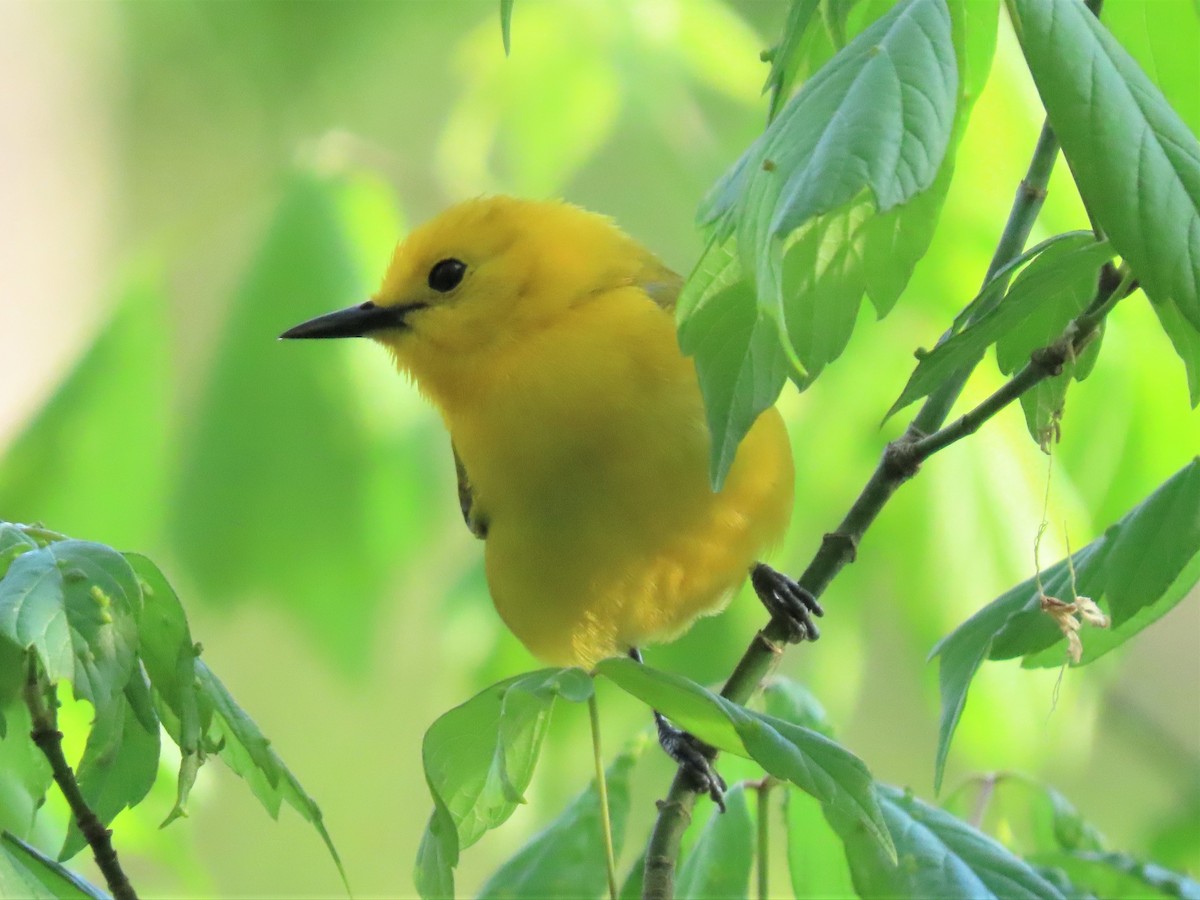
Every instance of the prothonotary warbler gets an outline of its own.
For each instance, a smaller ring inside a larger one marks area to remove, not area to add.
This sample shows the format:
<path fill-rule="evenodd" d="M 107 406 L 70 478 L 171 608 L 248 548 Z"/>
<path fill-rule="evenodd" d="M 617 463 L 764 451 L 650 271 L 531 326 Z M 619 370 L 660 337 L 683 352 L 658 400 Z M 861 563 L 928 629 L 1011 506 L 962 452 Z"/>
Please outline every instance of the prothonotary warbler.
<path fill-rule="evenodd" d="M 498 196 L 461 202 L 412 232 L 396 249 L 378 291 L 366 303 L 312 319 L 285 332 L 283 338 L 369 337 L 382 344 L 442 415 L 454 449 L 462 511 L 470 530 L 484 542 L 486 576 L 494 604 L 505 623 L 533 654 L 549 664 L 590 666 L 598 660 L 678 636 L 699 616 L 719 611 L 747 575 L 770 612 L 789 625 L 793 640 L 818 636 L 810 616 L 821 609 L 794 581 L 756 561 L 760 552 L 781 536 L 789 520 L 793 493 L 792 457 L 784 424 L 775 408 L 762 413 L 742 443 L 720 492 L 712 492 L 708 474 L 709 437 L 695 366 L 679 349 L 672 310 L 682 279 L 604 217 L 562 202 L 537 202 Z M 698 742 L 671 742 L 670 728 L 659 716 L 660 733 L 673 756 L 697 769 L 697 784 L 719 800 L 719 779 L 693 751 Z"/>

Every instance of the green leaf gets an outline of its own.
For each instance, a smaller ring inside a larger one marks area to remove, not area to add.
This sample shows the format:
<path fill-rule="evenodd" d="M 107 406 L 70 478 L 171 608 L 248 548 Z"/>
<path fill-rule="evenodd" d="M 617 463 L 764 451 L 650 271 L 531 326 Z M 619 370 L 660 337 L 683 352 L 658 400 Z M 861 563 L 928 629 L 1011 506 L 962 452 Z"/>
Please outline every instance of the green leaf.
<path fill-rule="evenodd" d="M 849 251 L 848 235 L 867 214 L 868 207 L 858 201 L 869 191 L 875 208 L 882 214 L 920 194 L 934 183 L 951 141 L 958 84 L 950 13 L 943 0 L 905 0 L 866 29 L 813 76 L 760 137 L 708 195 L 699 212 L 703 222 L 712 225 L 721 244 L 734 235 L 745 272 L 755 286 L 759 305 L 782 326 L 788 314 L 783 295 L 797 293 L 784 271 L 785 241 L 796 242 L 795 232 L 815 218 L 854 204 L 863 207 L 852 222 L 835 216 L 830 237 L 820 225 L 806 229 L 808 255 L 842 245 L 841 253 Z M 822 366 L 825 360 L 792 353 L 805 369 Z M 817 346 L 836 345 L 837 341 L 819 336 Z M 835 319 L 840 330 L 854 310 Z"/>
<path fill-rule="evenodd" d="M 1184 875 L 1170 871 L 1152 863 L 1142 862 L 1127 854 L 1090 851 L 1062 851 L 1035 855 L 1029 860 L 1037 865 L 1062 871 L 1074 886 L 1092 896 L 1115 900 L 1119 898 L 1136 898 L 1140 900 L 1152 900 L 1156 898 L 1200 898 L 1200 884 Z"/>
<path fill-rule="evenodd" d="M 1078 850 L 1099 851 L 1104 849 L 1104 839 L 1095 827 L 1085 820 L 1073 804 L 1059 791 L 1037 780 L 1015 773 L 1002 773 L 969 780 L 944 803 L 946 811 L 964 818 L 982 813 L 981 829 L 1003 841 L 1008 848 L 1022 857 L 1029 858 L 1041 853 Z"/>
<path fill-rule="evenodd" d="M 718 810 L 713 810 L 707 823 L 679 867 L 676 882 L 676 895 L 686 898 L 729 898 L 739 900 L 748 896 L 748 888 L 754 856 L 755 828 L 746 800 L 743 786 L 739 784 L 731 788 L 725 795 L 726 810 L 723 814 Z"/>
<path fill-rule="evenodd" d="M 6 522 L 0 522 L 0 579 L 3 578 L 13 560 L 24 553 L 39 547 L 37 541 L 30 537 L 21 526 Z"/>
<path fill-rule="evenodd" d="M 1200 404 L 1200 333 L 1184 318 L 1176 304 L 1170 301 L 1151 304 L 1160 322 L 1185 367 L 1191 403 L 1193 408 Z"/>
<path fill-rule="evenodd" d="M 1101 850 L 1103 845 L 1103 840 L 1099 833 L 1064 795 L 1048 785 L 1035 785 L 1037 795 L 1035 814 L 1041 823 L 1049 822 L 1049 830 L 1053 835 L 1058 847 L 1067 850 Z"/>
<path fill-rule="evenodd" d="M 453 895 L 453 871 L 461 851 L 474 843 L 488 830 L 503 824 L 516 808 L 531 780 L 555 701 L 559 696 L 576 703 L 586 700 L 592 692 L 591 679 L 579 668 L 539 670 L 497 683 L 437 719 L 425 734 L 422 752 L 425 774 L 435 808 L 419 849 L 413 881 L 422 897 Z"/>
<path fill-rule="evenodd" d="M 152 723 L 142 721 L 135 711 L 135 705 L 149 705 L 149 688 L 139 670 L 126 686 L 125 697 L 104 714 L 97 713 L 76 771 L 79 788 L 87 804 L 106 827 L 120 812 L 137 804 L 147 795 L 157 775 L 160 746 L 158 720 L 154 717 Z M 63 862 L 87 847 L 87 841 L 73 818 L 58 858 Z"/>
<path fill-rule="evenodd" d="M 1060 317 L 1063 311 L 1073 305 L 1082 285 L 1089 282 L 1094 291 L 1096 273 L 1101 265 L 1113 256 L 1109 244 L 1096 242 L 1091 233 L 1073 232 L 1057 236 L 1030 249 L 996 274 L 955 321 L 954 334 L 923 355 L 900 396 L 888 412 L 888 417 L 913 402 L 928 395 L 947 379 L 966 367 L 973 366 L 991 344 L 1014 332 L 1019 336 L 1008 339 L 1003 364 L 1013 364 L 1016 352 Z M 1028 262 L 998 303 L 996 298 L 1016 269 Z M 1053 313 L 1037 313 L 1044 306 L 1052 307 Z M 1069 303 L 1061 298 L 1069 294 Z"/>
<path fill-rule="evenodd" d="M 55 900 L 57 894 L 31 870 L 26 859 L 15 855 L 7 846 L 0 844 L 0 895 L 7 897 L 19 897 L 34 900 Z"/>
<path fill-rule="evenodd" d="M 1155 0 L 1152 16 L 1142 0 L 1110 0 L 1103 5 L 1103 23 L 1159 89 L 1174 110 L 1193 134 L 1200 134 L 1200 94 L 1196 90 L 1195 54 L 1191 51 L 1200 44 L 1200 14 L 1193 0 Z"/>
<path fill-rule="evenodd" d="M 26 678 L 27 663 L 23 649 L 15 644 L 0 638 L 0 741 L 7 735 L 7 726 L 4 709 L 12 701 L 20 702 L 20 693 Z M 22 527 L 0 521 L 0 580 L 2 580 L 12 561 L 20 555 L 39 546 L 35 540 L 27 535 Z"/>
<path fill-rule="evenodd" d="M 1154 302 L 1173 302 L 1193 327 L 1200 330 L 1200 144 L 1132 58 L 1082 3 L 1046 3 L 1041 0 L 1008 0 L 1011 17 L 1035 83 L 1085 203 L 1118 252 L 1130 264 L 1142 287 Z"/>
<path fill-rule="evenodd" d="M 7 519 L 53 522 L 57 527 L 117 546 L 142 546 L 156 539 L 166 510 L 169 424 L 174 417 L 170 412 L 172 335 L 167 319 L 168 305 L 156 273 L 137 273 L 120 289 L 110 317 L 51 397 L 9 446 L 0 462 L 0 508 Z"/>
<path fill-rule="evenodd" d="M 864 830 L 878 841 L 885 855 L 890 855 L 891 844 L 880 815 L 873 789 L 874 783 L 865 765 L 855 756 L 825 736 L 782 720 L 756 713 L 707 690 L 686 679 L 625 659 L 616 658 L 600 661 L 595 670 L 696 736 L 721 750 L 754 760 L 772 775 L 795 784 L 825 804 L 860 822 Z"/>
<path fill-rule="evenodd" d="M 790 92 L 790 80 L 787 74 L 794 68 L 794 58 L 799 49 L 800 44 L 817 9 L 819 0 L 792 0 L 781 40 L 770 52 L 771 67 L 763 88 L 764 93 L 770 92 L 770 103 L 768 113 L 768 121 L 774 120 Z"/>
<path fill-rule="evenodd" d="M 1177 603 L 1200 574 L 1200 459 L 1194 459 L 1098 538 L 1072 555 L 1077 593 L 1105 607 L 1112 618 L 1113 634 L 1096 629 L 1087 629 L 1082 639 L 1085 664 L 1123 642 Z M 1035 665 L 1061 665 L 1066 658 L 1062 644 L 1065 638 L 1052 619 L 1042 611 L 1036 579 L 1031 577 L 988 604 L 938 643 L 929 656 L 938 656 L 942 707 L 934 785 L 940 786 L 949 746 L 963 708 L 970 683 L 985 658 L 1002 659 L 1035 654 L 1055 646 L 1057 658 L 1052 661 L 1045 655 L 1035 657 Z M 1066 558 L 1041 572 L 1041 583 L 1046 595 L 1071 601 L 1071 569 Z"/>
<path fill-rule="evenodd" d="M 864 196 L 790 236 L 784 256 L 785 309 L 788 339 L 808 368 L 808 379 L 795 381 L 802 390 L 825 364 L 840 354 L 849 335 L 847 321 L 852 322 L 865 292 L 880 318 L 888 314 L 898 300 L 917 264 L 929 247 L 954 173 L 956 151 L 976 100 L 987 80 L 997 37 L 999 0 L 949 0 L 948 5 L 958 78 L 953 125 L 946 153 L 930 186 L 907 202 L 869 216 L 870 201 Z M 829 334 L 818 340 L 808 337 L 806 309 L 849 306 Z M 854 11 L 868 17 L 888 11 L 891 3 L 859 4 Z M 806 340 L 814 340 L 810 357 L 803 348 Z"/>
<path fill-rule="evenodd" d="M 781 41 L 770 54 L 771 70 L 763 90 L 770 93 L 768 111 L 768 123 L 774 120 L 783 106 L 794 94 L 796 86 L 809 79 L 845 45 L 847 33 L 856 34 L 887 10 L 878 8 L 879 4 L 858 4 L 858 10 L 873 6 L 866 15 L 859 16 L 855 27 L 846 28 L 845 14 L 850 4 L 837 3 L 842 14 L 836 24 L 840 29 L 836 42 L 830 27 L 830 15 L 839 11 L 831 9 L 831 0 L 817 0 L 816 5 L 821 27 L 805 27 L 801 32 L 798 6 L 803 6 L 806 0 L 796 0 L 790 8 Z"/>
<path fill-rule="evenodd" d="M 913 0 L 885 10 L 882 4 L 862 4 L 864 21 L 884 12 L 811 79 L 709 195 L 700 212 L 716 233 L 713 242 L 685 286 L 679 309 L 681 346 L 695 357 L 710 420 L 713 484 L 719 484 L 740 440 L 761 411 L 773 402 L 788 375 L 802 391 L 843 351 L 853 329 L 864 293 L 882 317 L 893 307 L 930 240 L 953 173 L 953 152 L 986 75 L 995 43 L 997 2 Z M 813 56 L 812 49 L 787 48 L 805 10 L 795 4 L 787 33 L 772 63 L 789 67 L 784 76 L 774 67 L 772 78 L 792 82 L 799 58 Z"/>
<path fill-rule="evenodd" d="M 139 624 L 140 655 L 163 726 L 179 748 L 181 755 L 176 802 L 163 824 L 186 814 L 186 803 L 202 760 L 201 738 L 211 724 L 211 705 L 201 709 L 196 689 L 196 660 L 198 656 L 181 603 L 163 574 L 153 562 L 140 554 L 126 553 L 126 557 L 140 582 L 143 599 L 143 609 Z"/>
<path fill-rule="evenodd" d="M 514 0 L 500 0 L 500 20 L 502 35 L 502 39 L 505 56 L 510 55 L 511 45 L 511 20 Z"/>
<path fill-rule="evenodd" d="M 865 190 L 871 191 L 881 212 L 903 202 L 931 185 L 950 139 L 957 86 L 949 10 L 941 0 L 905 0 L 859 35 L 810 80 L 762 136 L 715 187 L 700 210 L 703 222 L 714 223 L 723 238 L 735 233 L 747 259 L 759 259 L 758 282 L 770 285 L 762 251 L 773 239 L 788 234 L 810 218 L 848 203 Z"/>
<path fill-rule="evenodd" d="M 254 722 L 236 702 L 221 682 L 201 660 L 195 660 L 196 683 L 203 704 L 211 708 L 211 722 L 206 738 L 210 745 L 218 748 L 218 753 L 223 762 L 249 785 L 252 791 L 273 818 L 278 818 L 281 802 L 286 802 L 314 827 L 320 836 L 335 864 L 348 892 L 349 888 L 339 855 L 325 827 L 320 809 L 283 762 Z"/>
<path fill-rule="evenodd" d="M 455 894 L 453 874 L 459 859 L 459 842 L 454 818 L 439 797 L 434 796 L 435 807 L 419 845 L 413 876 L 418 895 L 423 898 L 453 898 Z"/>
<path fill-rule="evenodd" d="M 821 0 L 821 11 L 826 30 L 835 47 L 839 50 L 843 48 L 847 42 L 849 33 L 848 24 L 850 13 L 857 4 L 857 0 Z"/>
<path fill-rule="evenodd" d="M 817 698 L 801 684 L 789 678 L 776 675 L 768 678 L 764 683 L 762 694 L 766 713 L 771 716 L 820 733 L 832 738 L 832 728 L 825 710 Z"/>
<path fill-rule="evenodd" d="M 9 897 L 52 898 L 59 900 L 75 900 L 80 897 L 89 900 L 108 900 L 107 895 L 38 850 L 7 831 L 1 831 L 0 836 L 0 895 Z"/>
<path fill-rule="evenodd" d="M 0 639 L 0 741 L 7 737 L 7 726 L 4 711 L 9 704 L 22 702 L 22 691 L 27 675 L 27 660 L 24 652 L 16 644 L 4 639 Z"/>
<path fill-rule="evenodd" d="M 788 362 L 780 346 L 776 326 L 758 312 L 754 291 L 743 278 L 741 264 L 732 241 L 710 243 L 680 295 L 677 306 L 680 346 L 685 354 L 693 356 L 705 401 L 707 421 L 712 438 L 710 450 L 710 479 L 714 490 L 718 490 L 734 460 L 738 445 L 762 412 L 773 405 L 787 379 Z"/>
<path fill-rule="evenodd" d="M 787 842 L 787 858 L 791 886 L 796 897 L 851 897 L 855 896 L 850 872 L 841 840 L 832 829 L 822 812 L 822 806 L 808 795 L 796 790 L 788 790 L 785 795 L 784 806 Z"/>
<path fill-rule="evenodd" d="M 968 690 L 972 679 L 989 652 L 995 635 L 1004 625 L 1014 612 L 1009 605 L 994 601 L 961 625 L 936 645 L 929 657 L 939 656 L 939 685 L 941 704 L 937 754 L 935 761 L 935 792 L 940 791 L 951 741 L 965 705 Z"/>
<path fill-rule="evenodd" d="M 606 864 L 602 840 L 601 809 L 594 779 L 592 784 L 581 794 L 552 822 L 522 847 L 490 877 L 478 893 L 480 898 L 532 898 L 599 897 L 606 891 Z M 620 754 L 606 770 L 606 780 L 615 856 L 620 854 L 630 805 L 630 777 L 638 750 Z"/>
<path fill-rule="evenodd" d="M 1072 320 L 1084 311 L 1096 294 L 1098 267 L 1073 259 L 1063 263 L 1061 288 L 1056 290 L 1042 288 L 1037 304 L 1019 321 L 1014 322 L 998 336 L 995 343 L 997 363 L 1004 374 L 1011 375 L 1028 363 L 1032 352 L 1057 340 Z M 1068 359 L 1061 374 L 1045 379 L 1021 395 L 1020 399 L 1030 434 L 1039 445 L 1045 447 L 1056 437 L 1068 387 L 1072 379 L 1081 380 L 1089 373 L 1097 357 L 1102 335 L 1102 331 L 1077 358 Z M 1035 265 L 1031 265 L 1019 276 L 1010 291 L 1009 299 L 1019 292 L 1023 280 Z M 1055 251 L 1049 250 L 1043 257 Z"/>
<path fill-rule="evenodd" d="M 996 898 L 1042 898 L 1060 900 L 1064 895 L 1051 883 L 999 843 L 956 818 L 896 788 L 878 784 L 877 791 L 884 817 L 896 846 L 899 862 L 893 863 L 880 853 L 877 843 L 865 837 L 857 824 L 838 813 L 826 813 L 843 840 L 856 891 L 861 896 L 947 897 Z"/>
<path fill-rule="evenodd" d="M 0 822 L 26 836 L 34 825 L 36 816 L 53 781 L 51 770 L 46 758 L 29 738 L 32 724 L 27 706 L 19 694 L 0 706 L 0 719 L 6 723 L 6 733 L 0 741 Z M 24 682 L 25 654 L 6 641 L 0 640 L 0 664 L 10 655 L 15 658 L 21 672 L 20 683 Z"/>
<path fill-rule="evenodd" d="M 672 719 L 675 723 L 715 747 L 748 758 L 744 742 L 738 732 L 736 721 L 738 706 L 686 679 L 630 660 L 615 658 L 602 661 L 596 667 L 596 673 L 605 676 L 626 692 Z"/>
<path fill-rule="evenodd" d="M 292 179 L 234 300 L 206 383 L 201 388 L 191 430 L 181 438 L 184 452 L 171 510 L 170 532 L 178 557 L 200 595 L 227 606 L 251 598 L 273 598 L 304 623 L 336 660 L 352 671 L 365 671 L 373 622 L 392 570 L 403 555 L 420 549 L 420 532 L 404 533 L 409 517 L 422 508 L 410 497 L 389 497 L 399 473 L 394 458 L 387 460 L 385 475 L 344 364 L 344 352 L 379 352 L 370 347 L 338 348 L 326 342 L 276 342 L 276 337 L 287 327 L 317 314 L 359 302 L 366 294 L 347 236 L 336 184 L 297 175 Z M 354 603 L 330 603 L 330 597 L 354 597 Z M 387 514 L 376 515 L 376 503 L 387 500 Z"/>
<path fill-rule="evenodd" d="M 1200 553 L 1187 563 L 1178 576 L 1155 602 L 1142 608 L 1132 616 L 1119 624 L 1100 630 L 1090 630 L 1083 642 L 1083 653 L 1080 664 L 1090 663 L 1118 647 L 1168 613 L 1183 600 L 1193 593 L 1200 582 Z M 1041 651 L 1028 651 L 1022 661 L 1022 668 L 1056 668 L 1063 664 L 1063 651 L 1054 634 L 1054 642 Z"/>
<path fill-rule="evenodd" d="M 4 529 L 3 547 L 7 550 L 12 548 L 12 543 L 19 543 L 24 547 L 30 546 L 43 547 L 51 543 L 68 539 L 66 535 L 46 528 L 39 524 L 25 524 L 3 523 Z"/>
<path fill-rule="evenodd" d="M 122 695 L 136 667 L 137 621 L 141 605 L 140 589 L 131 568 L 119 553 L 100 544 L 66 539 L 22 554 L 14 560 L 0 584 L 0 634 L 22 648 L 35 650 L 50 682 L 70 681 L 76 696 L 92 703 L 98 717 L 108 715 L 110 705 Z"/>
<path fill-rule="evenodd" d="M 1177 584 L 1180 574 L 1186 571 L 1200 552 L 1200 457 L 1172 476 L 1151 495 L 1096 540 L 1074 555 L 1077 593 L 1090 598 L 1108 611 L 1114 628 L 1119 628 L 1144 608 L 1159 603 L 1173 589 L 1191 587 Z M 993 659 L 1004 659 L 1035 652 L 1062 640 L 1053 626 L 1047 629 L 1032 579 L 1013 590 L 1026 590 L 1025 605 L 997 635 L 991 654 Z M 1046 594 L 1070 600 L 1070 573 L 1064 560 L 1044 572 L 1042 579 Z M 1095 655 L 1086 655 L 1084 660 L 1091 661 Z"/>

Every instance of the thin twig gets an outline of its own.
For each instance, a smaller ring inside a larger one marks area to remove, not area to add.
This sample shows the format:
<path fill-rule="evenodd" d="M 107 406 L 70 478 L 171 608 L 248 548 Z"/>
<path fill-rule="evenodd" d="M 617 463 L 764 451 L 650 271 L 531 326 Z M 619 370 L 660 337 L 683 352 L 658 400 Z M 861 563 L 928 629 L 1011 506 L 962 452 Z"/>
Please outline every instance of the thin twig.
<path fill-rule="evenodd" d="M 754 785 L 757 796 L 757 895 L 760 900 L 767 900 L 771 895 L 769 889 L 769 799 L 771 790 L 778 782 L 768 775 Z"/>
<path fill-rule="evenodd" d="M 137 895 L 121 867 L 111 841 L 111 833 L 88 805 L 81 792 L 73 771 L 67 762 L 62 747 L 62 733 L 58 730 L 56 700 L 47 701 L 48 684 L 41 678 L 37 656 L 31 651 L 28 655 L 27 676 L 23 694 L 32 722 L 31 738 L 48 760 L 54 779 L 67 801 L 83 836 L 92 849 L 97 864 L 115 900 L 137 900 Z"/>

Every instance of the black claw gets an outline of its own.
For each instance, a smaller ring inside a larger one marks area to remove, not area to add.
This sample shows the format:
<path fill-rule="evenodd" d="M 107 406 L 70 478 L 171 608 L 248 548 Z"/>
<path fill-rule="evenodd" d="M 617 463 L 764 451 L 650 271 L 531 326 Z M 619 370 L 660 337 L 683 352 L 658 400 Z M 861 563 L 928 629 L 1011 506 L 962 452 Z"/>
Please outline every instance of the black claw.
<path fill-rule="evenodd" d="M 751 581 L 758 596 L 772 616 L 788 628 L 787 640 L 793 644 L 805 640 L 817 640 L 821 634 L 811 617 L 824 615 L 824 610 L 811 593 L 785 574 L 779 572 L 760 562 L 751 570 Z"/>
<path fill-rule="evenodd" d="M 719 808 L 721 812 L 725 812 L 724 795 L 727 785 L 713 765 L 717 750 L 673 725 L 663 716 L 655 711 L 655 718 L 660 744 L 666 753 L 681 766 L 689 780 L 690 787 L 698 793 L 707 794 Z"/>

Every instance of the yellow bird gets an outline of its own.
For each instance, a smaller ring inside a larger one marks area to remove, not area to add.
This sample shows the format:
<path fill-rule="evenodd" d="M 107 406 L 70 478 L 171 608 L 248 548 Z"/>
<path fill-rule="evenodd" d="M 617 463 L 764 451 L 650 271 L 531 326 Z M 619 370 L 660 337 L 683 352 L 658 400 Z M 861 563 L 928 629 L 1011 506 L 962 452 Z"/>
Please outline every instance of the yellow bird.
<path fill-rule="evenodd" d="M 460 203 L 418 228 L 398 245 L 377 293 L 362 305 L 321 316 L 283 333 L 282 338 L 370 337 L 383 345 L 441 414 L 452 439 L 464 519 L 483 540 L 488 589 L 502 620 L 533 654 L 549 664 L 591 666 L 595 661 L 679 636 L 698 616 L 718 612 L 748 573 L 769 611 L 789 624 L 793 640 L 818 637 L 810 616 L 821 609 L 798 584 L 755 560 L 786 529 L 792 504 L 793 472 L 788 436 L 777 410 L 763 412 L 741 445 L 721 491 L 713 493 L 708 478 L 709 437 L 695 366 L 678 348 L 673 310 L 682 279 L 604 217 L 562 202 L 537 202 L 497 196 Z M 667 747 L 676 759 L 688 749 Z"/>

